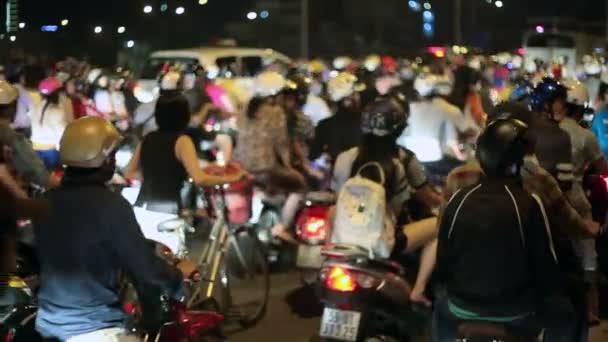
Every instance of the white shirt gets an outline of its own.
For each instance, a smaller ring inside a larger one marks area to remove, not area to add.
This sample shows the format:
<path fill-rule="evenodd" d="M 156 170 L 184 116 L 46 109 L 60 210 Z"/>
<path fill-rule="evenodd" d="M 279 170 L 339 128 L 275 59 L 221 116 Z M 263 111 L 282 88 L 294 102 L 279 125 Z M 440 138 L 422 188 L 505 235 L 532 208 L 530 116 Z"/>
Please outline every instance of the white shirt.
<path fill-rule="evenodd" d="M 322 120 L 331 116 L 332 112 L 327 104 L 323 99 L 316 95 L 311 92 L 308 96 L 307 101 L 302 110 L 313 122 L 315 126 Z"/>
<path fill-rule="evenodd" d="M 58 105 L 50 104 L 46 109 L 42 117 L 42 111 L 47 101 L 44 100 L 39 103 L 35 104 L 33 108 L 30 112 L 32 135 L 31 140 L 34 144 L 49 145 L 53 145 L 58 146 L 66 126 L 73 120 L 73 110 L 71 100 L 64 95 L 60 95 Z"/>
<path fill-rule="evenodd" d="M 450 153 L 450 147 L 458 143 L 458 132 L 464 132 L 468 130 L 473 130 L 478 131 L 479 129 L 473 121 L 462 113 L 458 107 L 452 105 L 442 98 L 437 97 L 430 101 L 414 102 L 410 104 L 410 115 L 407 128 L 398 139 L 397 143 L 401 146 L 413 151 L 421 162 L 433 162 L 442 160 L 443 156 Z"/>

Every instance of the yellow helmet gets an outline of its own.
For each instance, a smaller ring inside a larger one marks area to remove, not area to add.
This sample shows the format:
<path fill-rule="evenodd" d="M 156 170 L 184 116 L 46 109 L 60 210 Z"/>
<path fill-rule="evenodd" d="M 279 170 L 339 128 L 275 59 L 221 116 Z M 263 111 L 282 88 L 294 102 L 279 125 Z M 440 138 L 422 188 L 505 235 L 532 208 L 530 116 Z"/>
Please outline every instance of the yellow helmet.
<path fill-rule="evenodd" d="M 60 142 L 60 154 L 63 165 L 86 168 L 98 168 L 102 166 L 109 155 L 116 150 L 122 138 L 114 126 L 108 121 L 99 117 L 88 116 L 74 121 L 67 126 Z"/>

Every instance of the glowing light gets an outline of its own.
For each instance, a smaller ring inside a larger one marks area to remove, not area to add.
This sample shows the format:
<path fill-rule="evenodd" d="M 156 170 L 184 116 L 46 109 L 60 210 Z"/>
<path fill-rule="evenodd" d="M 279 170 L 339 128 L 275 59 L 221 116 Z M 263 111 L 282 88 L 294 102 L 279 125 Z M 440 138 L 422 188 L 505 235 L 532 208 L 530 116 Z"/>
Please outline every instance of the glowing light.
<path fill-rule="evenodd" d="M 56 32 L 58 30 L 58 26 L 56 25 L 45 25 L 41 27 L 41 31 L 44 32 Z"/>
<path fill-rule="evenodd" d="M 200 5 L 206 5 L 208 2 L 208 0 L 199 0 L 198 3 Z"/>
<path fill-rule="evenodd" d="M 434 18 L 434 16 L 432 12 L 427 10 L 423 12 L 423 17 L 425 21 L 432 21 Z"/>
<path fill-rule="evenodd" d="M 252 11 L 252 12 L 247 13 L 247 19 L 251 20 L 255 20 L 257 17 L 257 13 Z"/>
<path fill-rule="evenodd" d="M 162 12 L 166 12 L 168 9 L 168 4 L 164 3 L 160 6 L 160 11 Z"/>
<path fill-rule="evenodd" d="M 145 14 L 149 14 L 153 11 L 153 7 L 150 5 L 145 5 L 143 9 L 143 11 Z"/>
<path fill-rule="evenodd" d="M 26 23 L 22 22 L 20 24 L 19 22 L 19 27 L 20 29 L 24 29 L 26 27 Z"/>
<path fill-rule="evenodd" d="M 11 42 L 15 42 L 16 40 L 16 36 L 10 36 L 9 38 Z"/>
<path fill-rule="evenodd" d="M 541 25 L 537 25 L 535 28 L 536 32 L 540 34 L 544 33 L 545 31 L 544 27 Z"/>
<path fill-rule="evenodd" d="M 124 26 L 120 26 L 119 28 L 118 26 L 117 32 L 118 34 L 122 34 L 126 32 L 126 28 Z"/>
<path fill-rule="evenodd" d="M 176 8 L 175 12 L 177 15 L 181 15 L 185 13 L 185 8 L 181 6 Z"/>
<path fill-rule="evenodd" d="M 501 0 L 497 0 L 495 3 L 495 6 L 498 8 L 502 8 L 504 4 L 503 3 Z"/>
<path fill-rule="evenodd" d="M 417 12 L 421 10 L 421 6 L 419 2 L 414 0 L 410 0 L 408 3 L 408 5 L 410 8 L 412 10 Z"/>
<path fill-rule="evenodd" d="M 424 9 L 426 10 L 430 10 L 432 7 L 430 3 L 426 2 L 423 5 Z"/>
<path fill-rule="evenodd" d="M 127 48 L 133 48 L 135 46 L 135 42 L 133 40 L 129 40 L 126 44 Z"/>
<path fill-rule="evenodd" d="M 64 27 L 68 25 L 69 24 L 69 20 L 67 19 L 63 19 L 61 22 L 61 26 L 65 26 Z"/>
<path fill-rule="evenodd" d="M 94 33 L 97 34 L 99 34 L 103 32 L 103 28 L 100 26 L 96 26 L 94 29 Z"/>
<path fill-rule="evenodd" d="M 259 16 L 261 17 L 259 18 L 265 19 L 269 17 L 269 12 L 267 10 L 263 10 L 264 11 L 261 11 Z"/>

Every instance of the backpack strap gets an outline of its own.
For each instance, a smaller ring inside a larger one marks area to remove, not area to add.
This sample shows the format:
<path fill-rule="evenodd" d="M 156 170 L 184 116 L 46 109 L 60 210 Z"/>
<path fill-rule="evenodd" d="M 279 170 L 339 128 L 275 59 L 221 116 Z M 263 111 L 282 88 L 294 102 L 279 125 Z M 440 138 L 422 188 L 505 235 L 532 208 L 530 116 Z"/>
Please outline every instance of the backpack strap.
<path fill-rule="evenodd" d="M 361 172 L 365 169 L 369 167 L 375 167 L 379 170 L 380 176 L 380 184 L 384 186 L 385 184 L 385 175 L 384 170 L 381 164 L 377 162 L 369 162 L 361 166 L 357 172 L 357 176 L 361 176 Z"/>

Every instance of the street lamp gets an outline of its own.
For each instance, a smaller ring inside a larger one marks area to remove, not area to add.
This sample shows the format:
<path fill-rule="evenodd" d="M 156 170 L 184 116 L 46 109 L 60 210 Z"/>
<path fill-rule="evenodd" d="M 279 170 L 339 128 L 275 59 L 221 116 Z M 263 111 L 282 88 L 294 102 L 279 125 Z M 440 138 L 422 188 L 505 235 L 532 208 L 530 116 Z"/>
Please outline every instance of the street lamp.
<path fill-rule="evenodd" d="M 13 35 L 9 37 L 9 38 L 11 42 L 15 42 L 16 40 L 16 36 Z"/>
<path fill-rule="evenodd" d="M 252 11 L 247 14 L 247 19 L 251 20 L 255 20 L 257 17 L 257 13 Z"/>
<path fill-rule="evenodd" d="M 135 42 L 132 40 L 128 40 L 126 44 L 127 48 L 133 48 L 135 46 Z"/>
<path fill-rule="evenodd" d="M 259 16 L 263 19 L 267 19 L 269 16 L 269 11 L 265 10 L 261 11 Z"/>
<path fill-rule="evenodd" d="M 145 14 L 149 14 L 153 11 L 153 7 L 150 5 L 145 5 L 143 9 L 143 11 Z"/>
<path fill-rule="evenodd" d="M 432 7 L 430 3 L 426 2 L 423 5 L 424 9 L 426 10 L 430 10 Z"/>
<path fill-rule="evenodd" d="M 22 22 L 20 24 L 19 22 L 19 27 L 20 29 L 24 29 L 26 27 L 26 23 Z"/>
<path fill-rule="evenodd" d="M 501 0 L 497 0 L 495 3 L 495 6 L 498 8 L 502 8 L 504 4 L 503 3 Z"/>
<path fill-rule="evenodd" d="M 69 20 L 67 19 L 63 19 L 61 22 L 61 26 L 65 26 L 64 27 L 68 25 L 69 24 Z"/>
<path fill-rule="evenodd" d="M 94 29 L 94 33 L 97 34 L 103 33 L 102 32 L 103 30 L 101 26 L 96 26 Z"/>
<path fill-rule="evenodd" d="M 185 13 L 185 8 L 181 6 L 176 8 L 175 12 L 177 15 L 181 15 Z"/>
<path fill-rule="evenodd" d="M 208 2 L 208 0 L 199 0 L 198 3 L 200 5 L 206 5 Z"/>
<path fill-rule="evenodd" d="M 118 34 L 122 34 L 126 32 L 126 28 L 124 26 L 120 26 L 119 28 L 118 26 L 117 32 Z"/>

